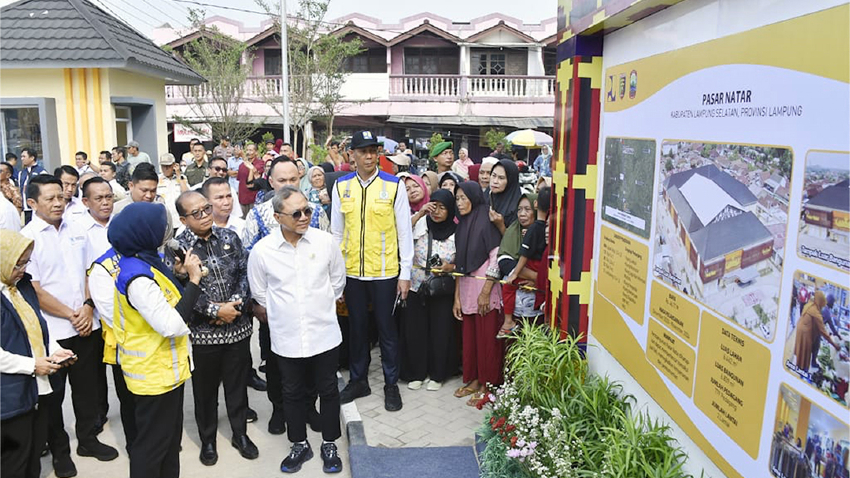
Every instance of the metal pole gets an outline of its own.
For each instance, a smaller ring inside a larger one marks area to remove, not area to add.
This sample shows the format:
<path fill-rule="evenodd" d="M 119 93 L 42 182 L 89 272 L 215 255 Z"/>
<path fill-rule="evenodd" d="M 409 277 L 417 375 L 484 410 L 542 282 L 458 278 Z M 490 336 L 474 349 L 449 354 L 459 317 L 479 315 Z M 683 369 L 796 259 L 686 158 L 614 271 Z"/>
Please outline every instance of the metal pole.
<path fill-rule="evenodd" d="M 281 86 L 283 109 L 283 141 L 289 144 L 290 140 L 289 105 L 289 81 L 288 58 L 288 43 L 286 5 L 286 0 L 281 0 L 280 24 L 281 28 L 280 36 L 281 50 L 281 58 L 282 82 Z"/>

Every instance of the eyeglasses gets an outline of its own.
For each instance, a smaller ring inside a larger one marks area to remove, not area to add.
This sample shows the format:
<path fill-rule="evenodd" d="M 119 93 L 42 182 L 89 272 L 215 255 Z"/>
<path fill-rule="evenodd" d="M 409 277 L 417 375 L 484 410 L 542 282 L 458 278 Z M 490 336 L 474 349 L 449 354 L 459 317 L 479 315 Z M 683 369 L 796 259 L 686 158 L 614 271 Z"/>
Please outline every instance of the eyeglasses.
<path fill-rule="evenodd" d="M 200 220 L 203 216 L 212 214 L 213 207 L 211 204 L 207 204 L 207 205 L 200 209 L 193 211 L 188 214 L 181 216 L 183 217 L 192 216 L 195 220 Z"/>
<path fill-rule="evenodd" d="M 300 220 L 303 216 L 311 217 L 313 212 L 312 208 L 308 206 L 301 210 L 297 210 L 293 213 L 277 212 L 279 214 L 290 216 L 296 221 Z"/>
<path fill-rule="evenodd" d="M 17 264 L 13 266 L 13 270 L 21 271 L 26 269 L 26 268 L 31 261 L 32 260 L 28 260 L 22 264 Z"/>
<path fill-rule="evenodd" d="M 228 170 L 227 168 L 223 167 L 213 167 L 212 169 L 217 172 L 227 172 Z"/>

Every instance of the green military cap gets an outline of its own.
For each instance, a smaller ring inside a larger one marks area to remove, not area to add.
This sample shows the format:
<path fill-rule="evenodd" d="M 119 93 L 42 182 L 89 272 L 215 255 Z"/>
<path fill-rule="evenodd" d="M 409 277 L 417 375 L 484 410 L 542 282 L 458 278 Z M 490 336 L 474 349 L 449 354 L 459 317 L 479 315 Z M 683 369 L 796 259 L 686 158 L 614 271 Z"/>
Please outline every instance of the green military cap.
<path fill-rule="evenodd" d="M 429 158 L 433 158 L 437 156 L 445 150 L 452 147 L 454 143 L 445 141 L 435 144 L 431 149 L 429 154 Z"/>

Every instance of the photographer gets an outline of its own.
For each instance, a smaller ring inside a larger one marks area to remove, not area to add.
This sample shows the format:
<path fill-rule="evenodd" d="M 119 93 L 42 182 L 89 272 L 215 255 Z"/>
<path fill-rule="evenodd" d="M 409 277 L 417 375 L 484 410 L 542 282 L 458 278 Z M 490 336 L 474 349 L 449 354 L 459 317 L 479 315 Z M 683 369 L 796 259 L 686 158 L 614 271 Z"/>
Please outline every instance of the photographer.
<path fill-rule="evenodd" d="M 456 360 L 454 324 L 452 309 L 454 298 L 454 279 L 449 276 L 432 273 L 430 269 L 438 269 L 444 272 L 454 272 L 455 246 L 455 202 L 453 194 L 447 190 L 437 190 L 431 197 L 427 209 L 430 213 L 422 223 L 428 224 L 426 228 L 417 227 L 414 236 L 414 267 L 411 278 L 411 288 L 407 301 L 407 306 L 401 309 L 402 370 L 410 390 L 418 390 L 429 376 L 426 390 L 437 391 L 457 367 Z"/>

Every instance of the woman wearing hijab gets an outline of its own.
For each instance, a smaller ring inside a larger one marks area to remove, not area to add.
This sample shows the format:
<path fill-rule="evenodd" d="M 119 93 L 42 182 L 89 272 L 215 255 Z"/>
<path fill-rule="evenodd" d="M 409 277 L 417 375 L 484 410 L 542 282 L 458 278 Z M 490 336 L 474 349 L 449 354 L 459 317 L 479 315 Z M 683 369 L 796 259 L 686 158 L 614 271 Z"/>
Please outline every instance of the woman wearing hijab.
<path fill-rule="evenodd" d="M 305 195 L 308 195 L 311 188 L 311 184 L 310 177 L 307 173 L 309 167 L 307 161 L 303 158 L 297 158 L 296 160 L 300 181 L 299 188 Z"/>
<path fill-rule="evenodd" d="M 108 231 L 108 239 L 119 256 L 119 273 L 116 280 L 117 302 L 122 312 L 122 321 L 114 321 L 114 332 L 118 347 L 118 355 L 129 391 L 133 394 L 136 405 L 137 436 L 130 451 L 130 478 L 170 478 L 179 476 L 179 452 L 183 426 L 183 399 L 184 383 L 191 375 L 188 322 L 200 293 L 198 285 L 202 275 L 200 261 L 190 250 L 185 252 L 185 261 L 174 269 L 188 275 L 187 286 L 183 289 L 157 252 L 165 236 L 166 223 L 165 208 L 158 204 L 138 202 L 131 204 L 120 214 L 113 219 Z M 203 217 L 204 211 L 192 211 L 191 215 Z"/>
<path fill-rule="evenodd" d="M 415 228 L 422 218 L 429 214 L 433 209 L 430 203 L 430 192 L 422 177 L 404 173 L 403 180 L 408 195 L 408 199 L 410 206 L 412 224 Z"/>
<path fill-rule="evenodd" d="M 468 276 L 457 278 L 453 308 L 455 319 L 463 321 L 463 379 L 465 384 L 453 393 L 458 398 L 473 395 L 466 403 L 472 407 L 483 398 L 487 383 L 498 385 L 502 383 L 502 373 L 504 354 L 502 343 L 495 337 L 502 323 L 501 306 L 501 288 L 495 285 L 500 277 L 497 256 L 501 235 L 489 218 L 489 209 L 479 184 L 472 182 L 462 182 L 455 192 L 456 205 L 460 218 L 455 235 L 456 251 L 455 263 L 457 271 Z M 486 276 L 487 280 L 476 278 Z"/>
<path fill-rule="evenodd" d="M 48 421 L 46 399 L 52 392 L 48 376 L 74 361 L 73 352 L 62 348 L 54 341 L 49 340 L 47 324 L 42 316 L 37 296 L 26 268 L 33 250 L 33 240 L 13 231 L 0 229 L 0 279 L 2 290 L 2 318 L 0 324 L 0 369 L 2 376 L 0 383 L 0 405 L 2 441 L 0 452 L 0 476 L 38 478 L 41 470 L 40 455 L 47 439 Z M 65 358 L 69 361 L 60 364 Z"/>
<path fill-rule="evenodd" d="M 428 189 L 429 195 L 435 191 L 439 188 L 438 184 L 439 180 L 438 181 L 438 176 L 435 172 L 431 171 L 425 171 L 421 175 Z"/>
<path fill-rule="evenodd" d="M 467 148 L 460 148 L 458 151 L 458 157 L 452 166 L 452 171 L 458 175 L 463 181 L 470 180 L 468 169 L 475 164 L 469 156 Z"/>
<path fill-rule="evenodd" d="M 797 325 L 796 336 L 794 350 L 796 358 L 796 365 L 799 370 L 808 373 L 811 364 L 814 347 L 818 345 L 822 336 L 833 347 L 837 350 L 840 349 L 838 345 L 831 337 L 828 332 L 824 323 L 821 311 L 827 303 L 825 294 L 821 291 L 817 291 L 809 302 L 804 306 L 802 314 Z"/>
<path fill-rule="evenodd" d="M 551 168 L 551 159 L 552 157 L 550 147 L 547 145 L 543 145 L 541 148 L 541 153 L 535 160 L 533 164 L 533 169 L 537 172 L 539 176 L 544 177 L 552 177 Z"/>
<path fill-rule="evenodd" d="M 479 171 L 479 177 L 478 181 L 482 188 L 485 192 L 485 196 L 489 194 L 490 178 L 491 172 L 493 167 L 498 164 L 499 160 L 493 157 L 488 156 L 482 159 L 482 162 Z"/>
<path fill-rule="evenodd" d="M 442 189 L 450 191 L 453 195 L 458 184 L 464 181 L 456 174 L 452 172 L 445 172 L 440 176 L 438 184 L 438 189 Z"/>
<path fill-rule="evenodd" d="M 443 290 L 443 294 L 429 295 L 427 291 L 429 278 L 438 276 L 432 270 L 448 273 L 455 271 L 455 203 L 453 195 L 445 190 L 437 190 L 430 199 L 431 212 L 422 223 L 426 224 L 423 234 L 414 237 L 414 253 L 411 288 L 408 298 L 408 307 L 403 309 L 401 320 L 402 361 L 409 389 L 418 391 L 427 380 L 426 390 L 437 391 L 456 368 L 456 345 L 452 312 L 454 297 L 454 286 Z"/>
<path fill-rule="evenodd" d="M 500 160 L 492 169 L 490 176 L 490 200 L 491 206 L 489 216 L 494 225 L 499 229 L 500 233 L 504 234 L 507 228 L 517 220 L 517 208 L 522 192 L 519 182 L 519 170 L 516 164 L 510 160 Z"/>

